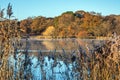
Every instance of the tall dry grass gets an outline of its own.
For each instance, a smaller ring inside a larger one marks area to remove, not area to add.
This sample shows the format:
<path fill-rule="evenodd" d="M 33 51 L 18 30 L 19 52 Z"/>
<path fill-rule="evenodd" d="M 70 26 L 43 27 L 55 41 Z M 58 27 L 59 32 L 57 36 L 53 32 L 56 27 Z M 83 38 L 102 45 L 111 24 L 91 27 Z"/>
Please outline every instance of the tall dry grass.
<path fill-rule="evenodd" d="M 0 73 L 1 77 L 0 75 L 0 80 L 13 80 L 13 76 L 12 78 L 13 73 L 13 69 L 8 66 L 9 65 L 8 60 L 8 59 L 10 55 L 15 53 L 15 51 L 18 47 L 19 40 L 20 36 L 20 33 L 18 29 L 19 29 L 17 22 L 18 21 L 10 20 L 6 20 L 2 22 L 0 22 L 0 32 L 1 30 L 0 35 L 0 64 L 1 62 L 0 69 Z"/>
<path fill-rule="evenodd" d="M 75 73 L 79 72 L 78 80 L 119 80 L 120 78 L 120 37 L 119 37 L 106 41 L 107 42 L 103 45 L 98 47 L 96 46 L 93 47 L 95 48 L 92 52 L 87 45 L 86 48 L 87 49 L 83 49 L 81 45 L 78 47 L 78 51 L 74 51 L 69 54 L 68 55 L 64 49 L 61 50 L 63 50 L 62 54 L 58 54 L 57 55 L 56 50 L 52 52 L 49 53 L 48 56 L 52 57 L 55 61 L 57 57 L 58 58 L 62 59 L 66 64 L 71 62 L 76 61 L 76 65 L 74 71 Z M 9 67 L 8 59 L 10 55 L 14 55 L 14 59 L 17 61 L 17 59 L 16 54 L 18 53 L 17 50 L 18 49 L 21 47 L 19 43 L 20 36 L 19 27 L 16 21 L 9 21 L 9 20 L 4 23 L 1 22 L 0 25 L 0 29 L 1 33 L 0 38 L 0 80 L 21 80 L 25 79 L 27 80 L 32 79 L 31 70 L 26 66 L 31 66 L 28 50 L 29 48 L 29 42 L 26 38 L 26 43 L 25 52 L 21 53 L 24 54 L 25 54 L 25 60 L 21 66 L 19 67 L 21 67 L 20 71 L 16 72 L 16 75 L 13 68 L 17 66 L 11 67 Z M 44 53 L 40 53 L 39 57 L 41 60 L 42 61 L 44 57 Z M 19 62 L 17 63 L 16 61 L 15 64 L 19 64 Z M 26 72 L 26 75 L 24 75 L 24 72 Z M 13 76 L 14 75 L 16 76 Z"/>
<path fill-rule="evenodd" d="M 92 54 L 89 50 L 88 48 L 86 52 L 83 52 L 83 50 L 80 45 L 79 50 L 79 56 L 80 56 L 78 60 L 79 64 L 79 66 L 78 70 L 80 73 L 80 80 L 119 80 L 120 78 L 120 37 L 117 37 L 117 38 L 110 40 L 106 41 L 106 42 L 103 46 L 96 48 L 96 49 Z"/>

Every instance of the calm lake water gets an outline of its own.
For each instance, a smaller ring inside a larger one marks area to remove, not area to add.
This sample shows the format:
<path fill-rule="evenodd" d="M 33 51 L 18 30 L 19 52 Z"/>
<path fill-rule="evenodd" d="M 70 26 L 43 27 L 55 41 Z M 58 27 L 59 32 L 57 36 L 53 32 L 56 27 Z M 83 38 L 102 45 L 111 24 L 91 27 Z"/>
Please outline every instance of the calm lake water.
<path fill-rule="evenodd" d="M 27 45 L 26 45 L 26 41 L 27 40 L 23 39 L 21 41 L 22 46 L 21 49 L 25 49 L 26 47 L 27 46 L 27 48 L 30 50 L 34 50 L 32 51 L 37 50 L 43 50 L 41 51 L 50 50 L 56 50 L 54 49 L 58 50 L 58 51 L 63 49 L 69 51 L 73 50 L 77 50 L 79 46 L 86 47 L 90 47 L 88 48 L 92 49 L 96 46 L 102 46 L 103 45 L 105 41 L 101 40 L 89 39 L 44 39 L 38 40 L 28 39 L 27 44 Z"/>
<path fill-rule="evenodd" d="M 24 76 L 28 76 L 26 75 L 31 74 L 32 78 L 31 76 L 30 80 L 83 80 L 81 79 L 80 78 L 80 72 L 76 70 L 79 66 L 78 65 L 77 58 L 75 57 L 79 46 L 81 46 L 85 51 L 88 47 L 90 51 L 94 50 L 97 47 L 103 45 L 105 41 L 101 40 L 87 39 L 51 39 L 35 40 L 27 39 L 29 40 L 22 39 L 21 42 L 21 46 L 18 51 L 18 52 L 15 56 L 13 55 L 10 56 L 9 59 L 10 66 L 14 68 L 14 78 L 16 78 L 16 74 L 20 72 L 19 71 L 23 69 L 23 72 Z M 89 68 L 86 73 L 87 74 L 89 75 L 90 71 L 89 72 Z M 23 51 L 26 51 L 26 49 L 28 54 L 26 56 L 26 52 Z M 25 65 L 26 61 L 28 63 Z M 25 77 L 24 78 L 24 79 L 28 80 Z M 71 54 L 66 54 L 69 53 Z M 24 69 L 23 67 L 24 65 Z"/>

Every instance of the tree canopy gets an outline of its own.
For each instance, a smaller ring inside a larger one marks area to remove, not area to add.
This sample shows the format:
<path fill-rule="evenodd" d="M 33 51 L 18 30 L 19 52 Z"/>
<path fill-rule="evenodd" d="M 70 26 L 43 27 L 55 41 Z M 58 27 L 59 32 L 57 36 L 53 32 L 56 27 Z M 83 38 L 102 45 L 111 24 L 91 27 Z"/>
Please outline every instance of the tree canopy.
<path fill-rule="evenodd" d="M 112 15 L 102 16 L 101 13 L 93 12 L 95 11 L 87 12 L 86 12 L 82 10 L 79 10 L 75 12 L 69 11 L 65 12 L 59 16 L 57 16 L 53 18 L 48 18 L 41 16 L 36 17 L 32 18 L 28 18 L 20 21 L 20 26 L 21 30 L 25 33 L 23 35 L 28 33 L 32 35 L 51 35 L 52 33 L 52 36 L 70 37 L 83 37 L 95 36 L 93 37 L 102 36 L 108 36 L 112 34 L 112 32 L 117 32 L 115 33 L 120 34 L 120 15 Z M 12 7 L 10 3 L 7 10 L 9 12 L 7 13 L 9 17 L 10 18 L 13 13 L 12 12 Z M 54 34 L 49 31 L 50 30 L 52 30 L 50 26 L 52 26 L 54 29 Z"/>

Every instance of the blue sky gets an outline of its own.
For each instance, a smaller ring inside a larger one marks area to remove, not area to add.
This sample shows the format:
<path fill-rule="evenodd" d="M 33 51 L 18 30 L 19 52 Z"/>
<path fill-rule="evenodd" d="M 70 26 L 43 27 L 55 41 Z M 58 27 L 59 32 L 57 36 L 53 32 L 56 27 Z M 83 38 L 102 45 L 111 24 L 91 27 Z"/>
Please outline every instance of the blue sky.
<path fill-rule="evenodd" d="M 101 15 L 106 15 L 115 14 L 119 15 L 120 13 L 120 0 L 0 0 L 0 7 L 3 8 L 7 8 L 8 3 L 10 2 L 12 4 L 13 8 L 14 16 L 18 18 L 20 20 L 24 19 L 28 17 L 38 16 L 53 17 L 57 16 L 63 13 L 64 12 L 68 11 L 72 11 L 74 12 L 78 10 L 93 11 L 98 12 L 103 14 Z"/>

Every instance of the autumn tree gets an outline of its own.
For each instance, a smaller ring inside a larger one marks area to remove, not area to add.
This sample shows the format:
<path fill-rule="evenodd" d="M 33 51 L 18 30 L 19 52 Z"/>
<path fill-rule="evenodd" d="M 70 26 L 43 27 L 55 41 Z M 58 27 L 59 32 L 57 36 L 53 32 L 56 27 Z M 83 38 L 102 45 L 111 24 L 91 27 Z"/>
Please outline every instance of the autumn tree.
<path fill-rule="evenodd" d="M 119 27 L 120 18 L 119 15 L 115 15 L 103 16 L 99 13 L 93 12 L 95 11 L 90 12 L 86 12 L 82 10 L 80 10 L 75 12 L 69 11 L 65 12 L 59 16 L 58 16 L 54 18 L 48 18 L 41 16 L 35 17 L 31 19 L 27 19 L 20 21 L 20 25 L 21 31 L 22 29 L 25 34 L 27 33 L 39 35 L 46 34 L 46 30 L 50 28 L 47 27 L 52 26 L 54 26 L 55 30 L 53 36 L 54 36 L 58 37 L 56 36 L 71 37 L 75 37 L 79 36 L 84 33 L 86 33 L 82 31 L 86 31 L 87 34 L 84 35 L 91 36 L 106 36 L 110 34 L 114 31 L 120 34 L 119 29 L 120 25 Z M 9 7 L 8 9 L 11 14 L 11 12 L 12 8 L 11 7 L 10 9 L 11 5 L 10 3 L 8 6 Z M 9 19 L 10 17 L 10 16 L 13 14 L 9 15 Z"/>
<path fill-rule="evenodd" d="M 68 34 L 68 27 L 73 21 L 74 23 L 75 18 L 74 13 L 72 11 L 68 11 L 59 16 L 54 19 L 55 33 L 55 35 L 60 36 L 66 36 L 67 38 Z"/>
<path fill-rule="evenodd" d="M 32 19 L 30 18 L 23 20 L 20 22 L 20 26 L 21 30 L 24 34 L 30 34 L 32 30 L 31 29 Z"/>
<path fill-rule="evenodd" d="M 40 35 L 44 32 L 47 27 L 53 25 L 53 19 L 52 18 L 48 18 L 40 16 L 39 16 L 35 18 L 34 18 L 32 22 L 31 27 L 32 33 L 39 34 Z"/>
<path fill-rule="evenodd" d="M 32 32 L 37 34 L 41 34 L 46 28 L 45 29 L 46 25 L 46 18 L 44 17 L 35 17 L 37 18 L 33 19 L 33 21 L 31 25 Z"/>

